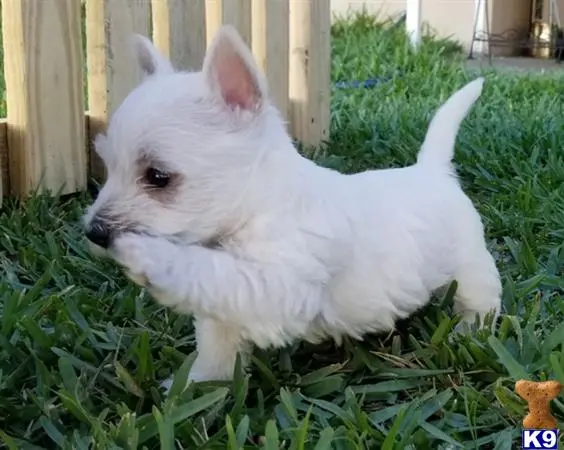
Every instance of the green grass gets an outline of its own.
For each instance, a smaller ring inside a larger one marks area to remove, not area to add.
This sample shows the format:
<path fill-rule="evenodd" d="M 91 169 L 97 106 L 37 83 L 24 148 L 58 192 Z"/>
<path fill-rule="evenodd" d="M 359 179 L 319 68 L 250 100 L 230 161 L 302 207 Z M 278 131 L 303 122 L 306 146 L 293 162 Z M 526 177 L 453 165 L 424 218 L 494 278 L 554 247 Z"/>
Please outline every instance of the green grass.
<path fill-rule="evenodd" d="M 329 344 L 314 346 L 302 344 L 275 352 L 256 352 L 250 376 L 239 373 L 233 383 L 193 385 L 165 402 L 156 385 L 173 370 L 185 375 L 195 346 L 190 318 L 171 313 L 155 304 L 147 294 L 126 280 L 111 263 L 94 260 L 85 248 L 78 220 L 89 197 L 61 200 L 36 197 L 23 205 L 8 201 L 0 215 L 0 407 L 0 440 L 6 448 L 127 449 L 356 449 L 510 449 L 520 445 L 520 425 L 527 408 L 513 390 L 516 379 L 556 379 L 564 383 L 564 159 L 564 77 L 558 74 L 503 74 L 490 71 L 480 100 L 462 127 L 457 144 L 456 160 L 462 183 L 483 216 L 489 244 L 503 275 L 505 315 L 495 338 L 484 332 L 464 337 L 452 335 L 451 292 L 400 325 L 393 335 L 369 336 L 364 343 L 348 342 L 342 350 Z M 360 15 L 354 22 L 338 22 L 333 29 L 333 81 L 399 74 L 394 80 L 370 89 L 342 89 L 333 91 L 331 142 L 319 162 L 347 172 L 412 164 L 433 112 L 451 94 L 474 76 L 465 70 L 462 57 L 455 54 L 456 45 L 427 38 L 418 55 L 410 51 L 402 30 Z M 563 395 L 551 405 L 562 426 L 564 418 Z"/>

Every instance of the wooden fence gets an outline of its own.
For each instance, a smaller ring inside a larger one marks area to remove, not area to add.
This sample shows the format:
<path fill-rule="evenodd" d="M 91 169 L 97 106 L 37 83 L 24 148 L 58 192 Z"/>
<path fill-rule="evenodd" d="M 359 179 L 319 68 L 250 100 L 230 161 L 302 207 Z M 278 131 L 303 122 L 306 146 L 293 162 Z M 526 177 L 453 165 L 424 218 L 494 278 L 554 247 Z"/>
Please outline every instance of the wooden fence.
<path fill-rule="evenodd" d="M 252 50 L 268 78 L 272 97 L 288 121 L 292 136 L 307 145 L 318 145 L 327 137 L 329 124 L 330 70 L 330 0 L 1 0 L 7 118 L 0 121 L 0 203 L 3 194 L 25 197 L 32 192 L 48 190 L 67 194 L 85 189 L 88 177 L 100 175 L 99 163 L 90 150 L 90 144 L 97 133 L 104 130 L 110 114 L 140 80 L 141 74 L 133 58 L 129 38 L 133 32 L 152 37 L 157 46 L 181 69 L 200 70 L 206 47 L 222 22 L 235 25 Z"/>

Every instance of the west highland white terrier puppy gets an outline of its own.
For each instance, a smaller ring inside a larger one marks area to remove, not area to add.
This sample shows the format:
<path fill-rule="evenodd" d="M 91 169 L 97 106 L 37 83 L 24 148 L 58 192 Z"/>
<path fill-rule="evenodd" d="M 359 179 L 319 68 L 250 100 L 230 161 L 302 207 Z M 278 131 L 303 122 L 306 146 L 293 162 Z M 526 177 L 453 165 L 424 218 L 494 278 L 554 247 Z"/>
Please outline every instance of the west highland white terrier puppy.
<path fill-rule="evenodd" d="M 361 340 L 364 333 L 392 330 L 397 319 L 406 317 L 427 303 L 432 293 L 456 279 L 458 283 L 454 309 L 469 324 L 500 307 L 501 284 L 495 263 L 486 246 L 481 218 L 458 183 L 451 161 L 460 124 L 480 94 L 484 79 L 476 79 L 454 94 L 435 114 L 415 164 L 406 168 L 373 170 L 348 176 L 323 167 L 301 156 L 294 147 L 283 120 L 269 98 L 266 82 L 250 51 L 232 26 L 221 27 L 207 51 L 201 72 L 178 72 L 147 38 L 136 36 L 136 56 L 146 76 L 112 115 L 106 134 L 95 139 L 96 148 L 107 169 L 107 180 L 85 216 L 86 235 L 93 245 L 122 265 L 135 282 L 146 287 L 159 303 L 181 313 L 194 314 L 197 354 L 189 378 L 195 381 L 231 379 L 238 352 L 246 365 L 252 348 L 280 347 L 300 338 L 314 343 L 330 337 L 340 344 L 344 335 Z"/>

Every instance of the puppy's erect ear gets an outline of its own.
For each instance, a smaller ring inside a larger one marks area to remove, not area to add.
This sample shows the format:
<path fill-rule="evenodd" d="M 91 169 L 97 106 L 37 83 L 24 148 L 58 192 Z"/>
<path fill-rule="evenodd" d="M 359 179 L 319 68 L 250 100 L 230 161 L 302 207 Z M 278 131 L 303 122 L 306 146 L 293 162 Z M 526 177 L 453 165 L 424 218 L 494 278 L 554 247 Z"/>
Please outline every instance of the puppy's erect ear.
<path fill-rule="evenodd" d="M 174 70 L 169 60 L 162 55 L 161 53 L 148 38 L 138 34 L 133 34 L 133 42 L 134 52 L 140 67 L 147 76 L 166 74 L 173 73 Z"/>
<path fill-rule="evenodd" d="M 224 25 L 219 30 L 210 45 L 206 54 L 203 65 L 203 73 L 212 92 L 218 99 L 233 109 L 239 108 L 243 110 L 256 111 L 260 109 L 267 97 L 267 88 L 264 76 L 257 66 L 251 52 L 234 27 L 230 25 Z"/>

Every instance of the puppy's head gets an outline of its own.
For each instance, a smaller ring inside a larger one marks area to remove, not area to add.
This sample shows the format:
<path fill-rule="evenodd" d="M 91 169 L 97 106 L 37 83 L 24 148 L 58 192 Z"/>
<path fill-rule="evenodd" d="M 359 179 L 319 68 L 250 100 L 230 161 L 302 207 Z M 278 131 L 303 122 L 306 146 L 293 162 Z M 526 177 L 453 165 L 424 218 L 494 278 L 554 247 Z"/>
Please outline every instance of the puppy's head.
<path fill-rule="evenodd" d="M 283 121 L 268 100 L 266 83 L 249 50 L 233 27 L 224 25 L 218 32 L 208 49 L 201 72 L 177 72 L 170 63 L 145 37 L 135 36 L 135 51 L 139 65 L 145 74 L 145 80 L 131 92 L 111 117 L 106 134 L 96 137 L 95 148 L 107 168 L 107 179 L 96 200 L 89 208 L 84 218 L 86 235 L 95 246 L 109 250 L 114 238 L 125 231 L 165 236 L 192 242 L 205 242 L 226 231 L 235 215 L 234 211 L 248 182 L 250 170 L 255 168 L 261 153 L 273 138 L 286 135 Z"/>

